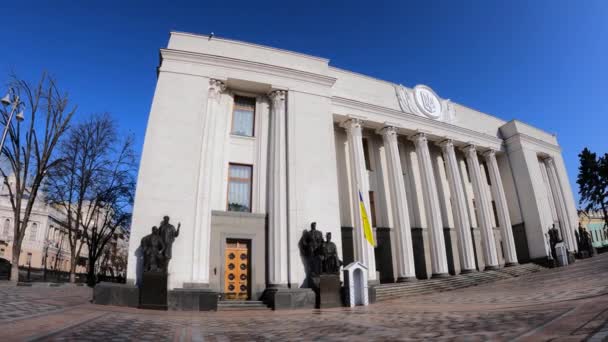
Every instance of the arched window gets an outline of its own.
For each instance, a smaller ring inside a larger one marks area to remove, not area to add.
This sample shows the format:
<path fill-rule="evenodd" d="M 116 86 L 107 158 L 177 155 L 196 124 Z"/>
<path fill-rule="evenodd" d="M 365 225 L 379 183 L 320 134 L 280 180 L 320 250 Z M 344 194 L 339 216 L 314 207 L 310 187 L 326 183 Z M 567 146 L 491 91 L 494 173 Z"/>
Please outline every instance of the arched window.
<path fill-rule="evenodd" d="M 30 227 L 30 241 L 36 241 L 37 237 L 37 233 L 38 227 L 36 223 L 32 223 Z"/>
<path fill-rule="evenodd" d="M 3 233 L 4 236 L 8 236 L 9 235 L 10 225 L 10 219 L 7 218 L 4 222 L 3 229 L 2 233 Z"/>

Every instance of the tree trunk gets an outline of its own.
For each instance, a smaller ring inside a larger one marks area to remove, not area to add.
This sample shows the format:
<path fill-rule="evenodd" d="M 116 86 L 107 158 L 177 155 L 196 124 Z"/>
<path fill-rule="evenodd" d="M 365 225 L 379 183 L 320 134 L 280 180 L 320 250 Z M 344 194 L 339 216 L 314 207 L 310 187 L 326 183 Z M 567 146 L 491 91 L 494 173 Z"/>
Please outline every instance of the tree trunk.
<path fill-rule="evenodd" d="M 19 248 L 16 252 L 13 248 L 12 260 L 10 277 L 10 281 L 16 284 L 19 280 L 19 264 L 20 250 Z"/>
<path fill-rule="evenodd" d="M 72 257 L 70 261 L 70 283 L 75 283 L 76 281 L 76 276 L 75 272 L 77 261 L 75 257 Z"/>
<path fill-rule="evenodd" d="M 88 285 L 92 287 L 95 286 L 96 282 L 95 265 L 96 261 L 93 257 L 89 256 L 89 260 L 87 270 L 87 279 Z"/>

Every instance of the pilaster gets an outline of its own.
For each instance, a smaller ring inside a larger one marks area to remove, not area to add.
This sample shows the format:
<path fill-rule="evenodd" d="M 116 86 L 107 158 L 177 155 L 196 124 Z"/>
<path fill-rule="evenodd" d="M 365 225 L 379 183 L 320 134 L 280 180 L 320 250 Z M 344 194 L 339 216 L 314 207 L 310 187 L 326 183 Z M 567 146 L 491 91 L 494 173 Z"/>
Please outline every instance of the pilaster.
<path fill-rule="evenodd" d="M 286 165 L 287 161 L 286 148 L 286 91 L 276 90 L 268 94 L 271 101 L 270 112 L 270 130 L 269 149 L 268 182 L 268 276 L 270 287 L 287 287 L 288 280 L 287 255 L 287 172 Z"/>
<path fill-rule="evenodd" d="M 221 134 L 215 128 L 217 117 L 222 112 L 221 105 L 221 95 L 226 89 L 224 82 L 214 79 L 210 79 L 208 93 L 207 110 L 205 115 L 202 133 L 203 139 L 201 150 L 201 167 L 197 182 L 197 198 L 196 202 L 193 247 L 193 256 L 191 284 L 202 287 L 209 285 L 209 255 L 211 216 L 211 199 L 213 183 L 211 175 L 214 173 L 214 168 L 222 166 L 214 164 L 216 149 L 215 143 L 217 134 Z"/>

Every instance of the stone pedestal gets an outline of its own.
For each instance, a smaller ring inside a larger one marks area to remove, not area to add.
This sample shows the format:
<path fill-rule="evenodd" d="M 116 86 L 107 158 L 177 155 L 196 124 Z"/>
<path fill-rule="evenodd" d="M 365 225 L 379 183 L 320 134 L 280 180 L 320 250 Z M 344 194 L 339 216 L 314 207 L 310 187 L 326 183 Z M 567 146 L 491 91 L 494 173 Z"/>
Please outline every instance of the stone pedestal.
<path fill-rule="evenodd" d="M 139 307 L 139 288 L 133 285 L 121 284 L 105 282 L 100 282 L 94 287 L 93 303 L 103 305 L 109 305 L 133 307 Z"/>
<path fill-rule="evenodd" d="M 265 290 L 262 297 L 264 302 L 271 308 L 274 310 L 295 309 L 315 309 L 315 292 L 309 288 L 270 288 Z"/>
<path fill-rule="evenodd" d="M 142 276 L 142 283 L 140 287 L 140 298 L 139 307 L 143 309 L 163 310 L 167 310 L 167 274 L 163 272 L 144 272 Z"/>
<path fill-rule="evenodd" d="M 168 309 L 172 311 L 217 311 L 218 301 L 218 292 L 208 289 L 180 288 L 168 291 L 167 298 Z"/>
<path fill-rule="evenodd" d="M 317 308 L 325 308 L 342 307 L 341 292 L 341 284 L 339 275 L 327 274 L 329 275 L 320 275 L 319 280 L 319 286 L 317 298 Z"/>

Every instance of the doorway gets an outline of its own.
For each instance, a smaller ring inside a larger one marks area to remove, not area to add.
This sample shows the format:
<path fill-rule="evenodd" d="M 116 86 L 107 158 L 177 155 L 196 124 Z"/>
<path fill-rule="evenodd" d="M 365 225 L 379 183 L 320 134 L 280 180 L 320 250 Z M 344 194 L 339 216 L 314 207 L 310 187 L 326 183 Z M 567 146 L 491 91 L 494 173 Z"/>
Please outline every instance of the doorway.
<path fill-rule="evenodd" d="M 251 240 L 233 239 L 226 239 L 225 257 L 224 280 L 224 298 L 227 300 L 249 300 L 251 297 L 251 291 L 250 287 L 251 281 L 251 268 L 250 264 L 251 254 Z"/>

